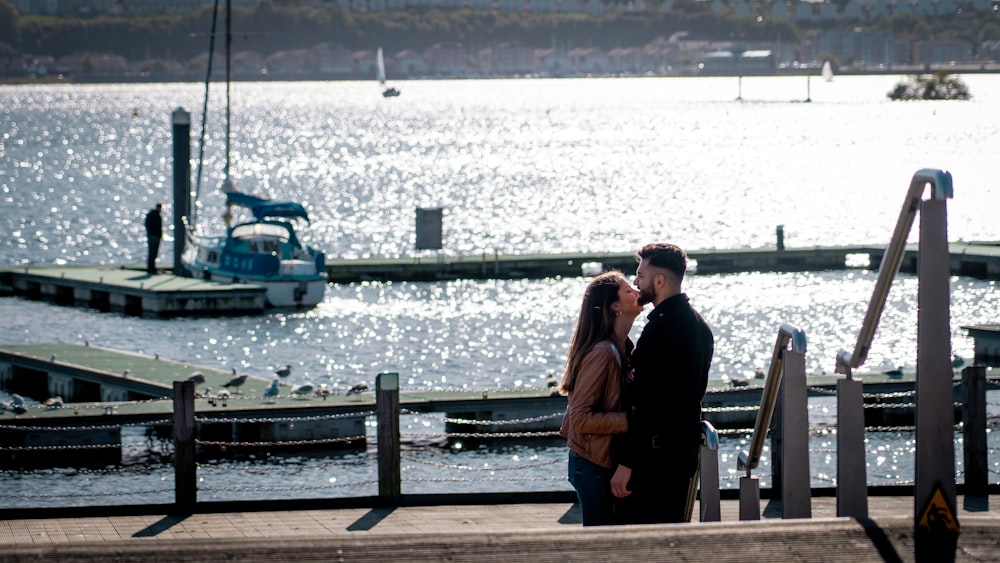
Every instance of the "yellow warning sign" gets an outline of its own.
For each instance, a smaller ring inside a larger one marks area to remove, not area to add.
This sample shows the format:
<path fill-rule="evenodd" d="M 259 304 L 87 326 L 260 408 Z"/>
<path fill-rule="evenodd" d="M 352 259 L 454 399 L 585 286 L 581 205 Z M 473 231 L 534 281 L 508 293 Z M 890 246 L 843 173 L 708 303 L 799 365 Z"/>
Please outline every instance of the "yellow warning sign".
<path fill-rule="evenodd" d="M 952 508 L 946 499 L 940 483 L 936 483 L 933 493 L 921 513 L 916 525 L 916 530 L 934 533 L 944 532 L 958 534 L 960 530 L 959 523 Z"/>

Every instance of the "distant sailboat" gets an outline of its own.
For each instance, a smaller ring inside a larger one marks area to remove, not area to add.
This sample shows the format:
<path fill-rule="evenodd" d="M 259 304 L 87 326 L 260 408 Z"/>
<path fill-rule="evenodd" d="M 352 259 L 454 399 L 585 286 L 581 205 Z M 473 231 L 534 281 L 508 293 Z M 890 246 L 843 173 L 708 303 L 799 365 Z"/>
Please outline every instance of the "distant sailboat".
<path fill-rule="evenodd" d="M 376 62 L 376 73 L 379 84 L 383 89 L 382 93 L 383 97 L 394 97 L 400 95 L 400 91 L 393 87 L 386 88 L 385 85 L 386 77 L 384 60 L 382 48 L 380 46 L 377 51 Z"/>
<path fill-rule="evenodd" d="M 834 75 L 831 63 L 828 59 L 823 63 L 821 74 L 825 82 L 830 82 L 833 80 Z"/>

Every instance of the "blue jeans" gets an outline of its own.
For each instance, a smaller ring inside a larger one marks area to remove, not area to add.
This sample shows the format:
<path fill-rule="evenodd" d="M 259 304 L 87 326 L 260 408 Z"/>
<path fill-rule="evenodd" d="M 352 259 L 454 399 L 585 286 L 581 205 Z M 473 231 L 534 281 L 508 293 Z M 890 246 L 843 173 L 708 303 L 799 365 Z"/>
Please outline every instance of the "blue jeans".
<path fill-rule="evenodd" d="M 584 526 L 604 525 L 615 524 L 613 504 L 615 500 L 610 487 L 610 481 L 614 470 L 599 466 L 570 450 L 568 462 L 568 478 L 576 491 L 581 506 L 582 516 L 582 522 Z"/>

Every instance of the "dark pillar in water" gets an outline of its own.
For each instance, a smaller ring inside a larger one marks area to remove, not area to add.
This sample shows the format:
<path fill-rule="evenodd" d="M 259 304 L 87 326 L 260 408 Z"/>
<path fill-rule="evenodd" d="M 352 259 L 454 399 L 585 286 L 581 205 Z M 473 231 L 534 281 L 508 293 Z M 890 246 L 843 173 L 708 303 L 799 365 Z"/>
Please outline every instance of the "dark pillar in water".
<path fill-rule="evenodd" d="M 785 249 L 784 240 L 784 226 L 779 224 L 776 228 L 776 238 L 777 250 L 781 251 Z"/>
<path fill-rule="evenodd" d="M 190 163 L 190 113 L 179 106 L 172 114 L 173 150 L 173 171 L 174 175 L 173 188 L 174 211 L 173 216 L 174 234 L 173 271 L 175 275 L 187 276 L 191 275 L 182 267 L 181 257 L 184 251 L 186 239 L 186 224 L 190 215 L 190 178 L 191 174 Z"/>

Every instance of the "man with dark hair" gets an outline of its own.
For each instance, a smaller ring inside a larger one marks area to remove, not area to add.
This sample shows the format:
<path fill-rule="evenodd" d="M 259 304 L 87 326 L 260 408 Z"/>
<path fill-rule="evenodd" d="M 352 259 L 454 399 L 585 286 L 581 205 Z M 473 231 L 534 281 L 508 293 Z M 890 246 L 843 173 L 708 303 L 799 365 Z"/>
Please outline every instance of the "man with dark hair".
<path fill-rule="evenodd" d="M 688 488 L 697 466 L 700 441 L 701 404 L 707 385 L 708 375 L 714 351 L 714 339 L 711 329 L 698 312 L 692 308 L 681 287 L 687 264 L 686 253 L 675 245 L 658 243 L 644 246 L 635 256 L 639 262 L 634 282 L 640 293 L 640 303 L 652 303 L 654 307 L 638 340 L 632 359 L 632 376 L 625 386 L 623 403 L 628 419 L 628 431 L 620 441 L 618 455 L 619 465 L 612 479 L 612 491 L 619 500 L 619 516 L 624 523 L 661 523 L 685 521 Z"/>
<path fill-rule="evenodd" d="M 151 275 L 157 273 L 155 264 L 162 236 L 162 218 L 160 214 L 162 207 L 162 203 L 157 203 L 155 208 L 150 210 L 145 217 L 145 226 L 148 244 L 147 271 Z"/>

